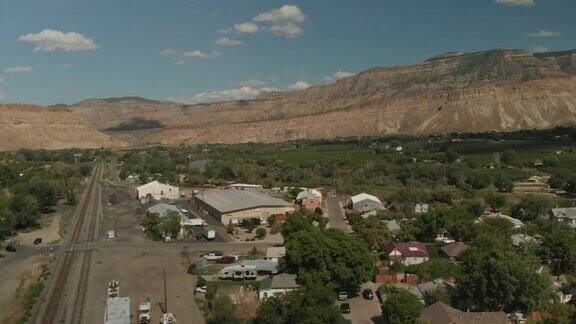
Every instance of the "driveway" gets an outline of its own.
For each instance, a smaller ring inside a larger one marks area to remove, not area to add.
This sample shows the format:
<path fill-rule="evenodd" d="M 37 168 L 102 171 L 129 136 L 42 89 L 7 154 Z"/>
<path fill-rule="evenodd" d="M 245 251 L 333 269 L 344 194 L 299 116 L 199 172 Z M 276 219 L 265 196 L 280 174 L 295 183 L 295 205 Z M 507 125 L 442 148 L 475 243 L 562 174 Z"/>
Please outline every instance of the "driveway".
<path fill-rule="evenodd" d="M 345 216 L 345 212 L 339 199 L 337 196 L 328 196 L 326 199 L 326 216 L 329 218 L 327 228 L 337 228 L 349 233 L 353 232 Z"/>
<path fill-rule="evenodd" d="M 370 282 L 362 285 L 358 296 L 343 302 L 350 304 L 351 312 L 350 314 L 345 314 L 344 317 L 348 320 L 355 324 L 363 324 L 382 323 L 382 316 L 381 307 L 378 299 L 376 295 L 373 300 L 367 300 L 362 297 L 362 291 L 367 288 L 372 289 L 375 295 L 379 284 Z"/>

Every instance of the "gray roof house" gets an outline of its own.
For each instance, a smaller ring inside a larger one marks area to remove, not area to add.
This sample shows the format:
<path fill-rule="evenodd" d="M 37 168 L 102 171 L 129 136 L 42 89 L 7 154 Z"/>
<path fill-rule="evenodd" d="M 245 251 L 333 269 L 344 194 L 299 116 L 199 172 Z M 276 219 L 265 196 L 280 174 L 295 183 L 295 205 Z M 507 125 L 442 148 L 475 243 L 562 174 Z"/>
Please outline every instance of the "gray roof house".
<path fill-rule="evenodd" d="M 575 228 L 576 228 L 576 207 L 572 207 L 568 208 L 552 208 L 550 212 L 551 216 L 552 217 L 559 221 L 561 221 L 567 223 L 570 227 Z"/>
<path fill-rule="evenodd" d="M 385 209 L 380 199 L 372 195 L 364 193 L 362 193 L 351 197 L 347 203 L 347 207 L 355 210 L 361 212 L 367 212 L 380 209 Z"/>
<path fill-rule="evenodd" d="M 298 289 L 300 286 L 296 282 L 297 275 L 283 273 L 272 277 L 262 280 L 259 286 L 258 293 L 259 298 L 263 299 L 276 296 L 281 295 L 287 292 Z"/>

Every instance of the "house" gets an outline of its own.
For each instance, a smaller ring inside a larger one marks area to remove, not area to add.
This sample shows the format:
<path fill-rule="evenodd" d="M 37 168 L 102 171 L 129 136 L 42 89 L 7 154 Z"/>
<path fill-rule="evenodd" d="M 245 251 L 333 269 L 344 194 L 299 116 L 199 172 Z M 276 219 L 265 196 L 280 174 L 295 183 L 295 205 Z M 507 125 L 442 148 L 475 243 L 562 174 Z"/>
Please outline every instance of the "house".
<path fill-rule="evenodd" d="M 414 208 L 415 213 L 418 214 L 424 214 L 428 212 L 429 208 L 429 204 L 421 203 L 423 204 L 416 204 Z"/>
<path fill-rule="evenodd" d="M 346 204 L 348 208 L 353 209 L 360 212 L 367 212 L 380 209 L 384 209 L 382 202 L 376 197 L 372 195 L 364 193 L 362 193 L 351 197 Z"/>
<path fill-rule="evenodd" d="M 395 262 L 401 262 L 405 265 L 419 264 L 429 260 L 429 255 L 426 248 L 425 244 L 416 242 L 414 243 L 391 243 L 385 248 L 385 252 L 391 264 Z"/>
<path fill-rule="evenodd" d="M 278 262 L 280 258 L 284 257 L 286 254 L 286 249 L 283 245 L 279 247 L 268 247 L 266 251 L 266 255 L 265 259 Z"/>
<path fill-rule="evenodd" d="M 441 250 L 450 260 L 454 262 L 455 261 L 459 259 L 464 252 L 469 246 L 461 242 L 453 242 L 455 243 L 450 243 L 442 247 Z"/>
<path fill-rule="evenodd" d="M 425 308 L 415 323 L 424 324 L 444 324 L 448 323 L 453 324 L 484 324 L 488 323 L 493 324 L 509 324 L 510 322 L 505 313 L 501 311 L 497 312 L 464 312 L 449 306 L 441 302 L 437 302 Z"/>
<path fill-rule="evenodd" d="M 516 246 L 520 246 L 526 244 L 534 243 L 538 243 L 538 240 L 533 237 L 526 234 L 520 233 L 516 233 L 518 234 L 512 234 L 510 237 L 513 245 Z"/>
<path fill-rule="evenodd" d="M 157 181 L 153 181 L 144 185 L 137 187 L 137 197 L 139 201 L 143 204 L 163 199 L 178 199 L 180 195 L 179 188 L 166 184 L 161 183 Z"/>
<path fill-rule="evenodd" d="M 516 229 L 524 227 L 524 223 L 521 221 L 515 218 L 503 214 L 498 212 L 499 213 L 488 213 L 482 216 L 481 216 L 474 221 L 474 223 L 481 223 L 485 221 L 487 219 L 504 219 L 509 221 L 513 226 Z"/>
<path fill-rule="evenodd" d="M 193 196 L 189 204 L 200 213 L 213 217 L 225 225 L 231 224 L 239 224 L 242 220 L 249 219 L 259 219 L 266 222 L 271 215 L 282 217 L 287 214 L 294 212 L 295 208 L 293 204 L 287 202 L 281 199 L 276 198 L 251 190 L 215 189 L 203 189 Z"/>
<path fill-rule="evenodd" d="M 295 200 L 297 204 L 298 204 L 304 209 L 312 211 L 316 210 L 317 208 L 321 208 L 322 204 L 322 196 L 321 192 L 317 189 L 300 188 L 303 190 L 299 192 Z"/>
<path fill-rule="evenodd" d="M 260 283 L 258 291 L 258 295 L 259 299 L 265 299 L 271 297 L 275 297 L 300 288 L 296 281 L 297 276 L 293 274 L 288 274 L 284 273 L 262 280 Z"/>
<path fill-rule="evenodd" d="M 552 208 L 550 212 L 550 216 L 558 221 L 564 222 L 568 224 L 571 228 L 576 228 L 576 207 L 572 207 L 568 208 Z"/>
<path fill-rule="evenodd" d="M 229 190 L 230 189 L 244 190 L 251 191 L 261 191 L 263 190 L 263 186 L 261 185 L 255 184 L 235 183 L 228 185 Z"/>
<path fill-rule="evenodd" d="M 401 230 L 401 226 L 397 220 L 382 220 L 382 224 L 383 223 L 387 226 L 388 230 L 392 233 L 396 233 L 400 231 Z"/>
<path fill-rule="evenodd" d="M 158 203 L 148 208 L 147 211 L 150 214 L 157 214 L 160 218 L 165 217 L 171 213 L 175 213 L 180 219 L 180 224 L 181 228 L 178 237 L 181 238 L 185 237 L 191 227 L 204 226 L 205 224 L 204 220 L 200 218 L 194 217 L 188 218 L 188 212 L 173 205 L 168 204 L 164 203 Z"/>
<path fill-rule="evenodd" d="M 439 287 L 444 287 L 449 294 L 454 294 L 456 291 L 456 286 L 452 283 L 442 279 L 434 279 L 434 280 L 417 284 L 398 283 L 390 284 L 389 286 L 405 290 L 418 297 L 421 302 L 424 303 L 424 298 L 426 294 L 434 290 Z"/>
<path fill-rule="evenodd" d="M 267 260 L 242 260 L 241 262 L 224 267 L 219 273 L 219 278 L 224 279 L 255 279 L 258 273 L 274 274 L 278 273 L 278 262 Z"/>

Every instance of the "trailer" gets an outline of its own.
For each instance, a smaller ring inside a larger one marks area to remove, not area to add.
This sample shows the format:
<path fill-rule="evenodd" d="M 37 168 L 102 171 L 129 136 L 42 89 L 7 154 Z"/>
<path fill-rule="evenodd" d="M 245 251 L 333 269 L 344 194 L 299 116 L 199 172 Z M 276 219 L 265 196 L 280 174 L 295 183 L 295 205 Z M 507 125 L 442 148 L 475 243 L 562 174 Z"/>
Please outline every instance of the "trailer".
<path fill-rule="evenodd" d="M 203 229 L 203 235 L 207 240 L 211 240 L 215 238 L 215 230 L 210 227 L 206 226 Z"/>
<path fill-rule="evenodd" d="M 234 279 L 238 280 L 243 279 L 256 279 L 257 277 L 258 270 L 256 266 L 248 265 L 232 265 L 222 269 L 219 273 L 219 279 Z"/>
<path fill-rule="evenodd" d="M 104 324 L 130 324 L 130 297 L 116 297 L 114 298 L 108 298 L 106 302 L 105 317 Z"/>
<path fill-rule="evenodd" d="M 150 324 L 151 322 L 151 298 L 152 297 L 148 296 L 140 303 L 138 311 L 138 318 L 139 316 L 138 323 L 141 324 Z"/>

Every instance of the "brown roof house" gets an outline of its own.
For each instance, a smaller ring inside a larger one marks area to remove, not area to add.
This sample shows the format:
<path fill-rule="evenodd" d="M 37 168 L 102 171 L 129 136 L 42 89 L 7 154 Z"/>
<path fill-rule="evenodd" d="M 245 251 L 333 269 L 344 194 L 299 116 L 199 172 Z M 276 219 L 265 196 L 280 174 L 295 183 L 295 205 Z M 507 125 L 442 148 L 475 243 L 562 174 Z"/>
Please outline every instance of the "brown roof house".
<path fill-rule="evenodd" d="M 453 242 L 455 243 L 450 243 L 442 247 L 441 250 L 446 256 L 450 258 L 450 260 L 454 262 L 455 261 L 459 259 L 463 253 L 468 247 L 469 246 L 461 242 Z"/>
<path fill-rule="evenodd" d="M 385 252 L 388 257 L 388 259 L 391 263 L 398 262 L 402 262 L 405 266 L 422 263 L 429 260 L 429 255 L 424 243 L 414 242 L 412 243 L 391 243 L 385 248 Z"/>
<path fill-rule="evenodd" d="M 451 307 L 441 302 L 437 302 L 427 307 L 426 307 L 418 318 L 416 323 L 421 324 L 499 324 L 510 324 L 505 312 L 463 312 L 457 309 Z"/>

